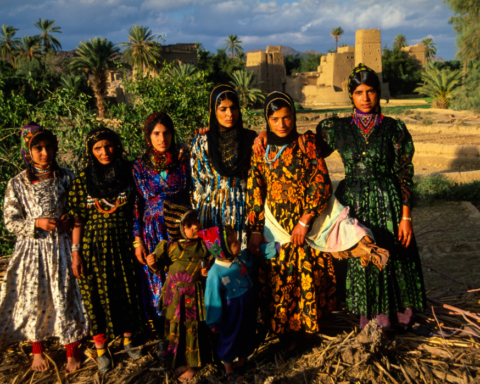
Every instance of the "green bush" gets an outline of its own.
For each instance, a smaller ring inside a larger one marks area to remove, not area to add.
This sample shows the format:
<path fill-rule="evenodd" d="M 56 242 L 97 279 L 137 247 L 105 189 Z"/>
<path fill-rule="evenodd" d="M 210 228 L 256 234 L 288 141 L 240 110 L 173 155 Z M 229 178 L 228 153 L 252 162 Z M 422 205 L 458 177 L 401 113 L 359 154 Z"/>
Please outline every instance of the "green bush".
<path fill-rule="evenodd" d="M 420 205 L 425 204 L 431 204 L 435 199 L 439 199 L 449 201 L 463 201 L 476 202 L 480 201 L 480 181 L 476 181 L 469 183 L 461 184 L 457 184 L 451 180 L 442 175 L 435 175 L 433 176 L 427 176 L 422 178 L 418 181 L 414 182 L 414 193 L 415 203 Z"/>
<path fill-rule="evenodd" d="M 422 120 L 422 125 L 424 125 L 428 126 L 433 124 L 434 122 L 434 120 L 429 118 L 426 118 Z"/>

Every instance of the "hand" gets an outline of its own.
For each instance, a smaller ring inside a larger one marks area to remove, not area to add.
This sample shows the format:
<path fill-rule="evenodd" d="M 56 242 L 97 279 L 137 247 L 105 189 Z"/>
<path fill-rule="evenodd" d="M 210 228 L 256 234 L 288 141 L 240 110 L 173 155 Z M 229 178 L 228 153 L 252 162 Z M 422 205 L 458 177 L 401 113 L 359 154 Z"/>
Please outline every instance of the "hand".
<path fill-rule="evenodd" d="M 253 150 L 255 155 L 260 156 L 264 155 L 266 146 L 267 146 L 267 134 L 266 130 L 263 130 L 258 136 L 255 140 Z"/>
<path fill-rule="evenodd" d="M 146 261 L 147 253 L 145 246 L 143 244 L 135 248 L 135 256 L 136 256 L 138 261 L 143 265 L 146 265 Z"/>
<path fill-rule="evenodd" d="M 184 163 L 188 161 L 190 157 L 190 154 L 189 149 L 187 145 L 183 143 L 179 143 L 178 146 L 179 150 L 178 159 L 181 163 Z"/>
<path fill-rule="evenodd" d="M 35 224 L 37 228 L 40 228 L 46 231 L 53 231 L 57 226 L 57 221 L 56 219 L 44 218 L 38 218 L 40 219 L 36 219 Z"/>
<path fill-rule="evenodd" d="M 71 225 L 71 222 L 70 217 L 68 214 L 64 214 L 60 219 L 58 222 L 58 226 L 62 229 L 66 231 L 70 229 Z"/>
<path fill-rule="evenodd" d="M 208 269 L 206 268 L 202 268 L 201 271 L 201 275 L 204 277 L 208 277 Z"/>
<path fill-rule="evenodd" d="M 204 135 L 209 131 L 209 127 L 203 127 L 205 128 L 200 128 L 198 132 L 200 135 Z"/>
<path fill-rule="evenodd" d="M 84 272 L 83 261 L 79 251 L 73 251 L 72 254 L 72 268 L 74 276 L 79 279 L 84 275 Z"/>
<path fill-rule="evenodd" d="M 400 223 L 398 233 L 398 240 L 401 244 L 403 247 L 408 248 L 411 242 L 413 235 L 413 230 L 411 221 L 407 220 L 401 220 Z"/>
<path fill-rule="evenodd" d="M 146 257 L 147 266 L 148 265 L 152 270 L 156 271 L 157 269 L 156 263 L 156 259 L 154 254 L 151 254 Z"/>
<path fill-rule="evenodd" d="M 291 242 L 295 245 L 299 246 L 303 246 L 304 244 L 305 237 L 308 231 L 308 228 L 301 225 L 302 224 L 297 224 L 294 228 L 294 229 L 291 236 Z"/>
<path fill-rule="evenodd" d="M 260 248 L 260 246 L 263 242 L 263 236 L 260 234 L 256 233 L 251 236 L 248 247 L 248 251 L 252 254 L 258 257 L 261 257 Z"/>
<path fill-rule="evenodd" d="M 291 236 L 291 242 L 295 245 L 299 246 L 303 246 L 304 244 L 305 236 L 307 235 L 308 231 L 309 228 L 304 226 L 299 223 L 295 226 Z M 312 216 L 308 214 L 304 214 L 300 219 L 302 222 L 308 225 L 310 221 L 312 218 Z"/>
<path fill-rule="evenodd" d="M 212 333 L 219 333 L 219 331 L 218 327 L 215 327 L 211 328 Z"/>

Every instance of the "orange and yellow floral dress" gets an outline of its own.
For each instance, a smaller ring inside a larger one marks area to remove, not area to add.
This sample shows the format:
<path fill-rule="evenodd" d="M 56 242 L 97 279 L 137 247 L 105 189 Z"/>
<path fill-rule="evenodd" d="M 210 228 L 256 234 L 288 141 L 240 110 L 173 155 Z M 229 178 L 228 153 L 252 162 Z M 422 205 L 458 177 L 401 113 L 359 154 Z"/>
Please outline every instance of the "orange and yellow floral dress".
<path fill-rule="evenodd" d="M 315 250 L 306 244 L 301 247 L 288 243 L 281 246 L 279 254 L 274 258 L 262 261 L 259 273 L 260 289 L 260 306 L 263 312 L 263 319 L 270 326 L 273 333 L 280 334 L 303 331 L 313 333 L 319 331 L 319 321 L 323 313 L 337 309 L 337 303 L 334 271 L 331 255 Z M 285 230 L 291 234 L 296 224 L 305 213 L 311 214 L 314 220 L 324 209 L 332 192 L 332 188 L 326 165 L 316 149 L 314 136 L 310 131 L 304 135 L 305 145 L 302 150 L 297 139 L 286 146 L 277 160 L 271 163 L 266 162 L 264 156 L 253 156 L 247 187 L 247 206 L 248 224 L 251 232 L 258 231 L 263 233 L 265 211 L 264 204 L 267 204 L 274 217 Z M 274 159 L 282 148 L 270 146 L 269 159 Z"/>

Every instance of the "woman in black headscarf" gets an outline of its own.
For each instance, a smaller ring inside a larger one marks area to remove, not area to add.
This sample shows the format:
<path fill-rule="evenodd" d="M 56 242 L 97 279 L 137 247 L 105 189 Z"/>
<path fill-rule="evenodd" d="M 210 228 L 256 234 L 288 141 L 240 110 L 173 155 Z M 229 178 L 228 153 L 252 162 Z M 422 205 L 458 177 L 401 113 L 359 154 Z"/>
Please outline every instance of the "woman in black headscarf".
<path fill-rule="evenodd" d="M 199 220 L 203 228 L 218 226 L 233 226 L 237 233 L 238 238 L 242 240 L 242 247 L 246 248 L 245 213 L 245 196 L 248 170 L 250 166 L 253 141 L 257 135 L 254 131 L 245 129 L 243 125 L 238 96 L 233 88 L 227 85 L 220 85 L 211 92 L 209 102 L 209 132 L 205 135 L 198 135 L 194 140 L 191 163 L 194 185 L 193 204 L 198 213 Z"/>
<path fill-rule="evenodd" d="M 276 237 L 275 233 L 285 233 L 287 238 L 281 244 L 278 256 L 262 261 L 259 277 L 261 287 L 261 308 L 264 318 L 272 333 L 278 335 L 287 346 L 288 351 L 294 351 L 301 336 L 306 333 L 310 334 L 318 332 L 320 319 L 323 313 L 336 309 L 335 279 L 331 256 L 306 244 L 305 240 L 309 227 L 325 208 L 332 192 L 332 187 L 324 159 L 317 156 L 315 137 L 311 132 L 304 133 L 302 143 L 297 132 L 295 106 L 290 96 L 281 92 L 273 92 L 265 99 L 265 116 L 267 124 L 268 144 L 265 155 L 253 155 L 248 179 L 247 200 L 247 216 L 251 236 L 248 248 L 250 252 L 259 256 L 260 246 L 263 242 L 265 234 L 269 234 L 271 240 Z"/>
<path fill-rule="evenodd" d="M 113 361 L 107 349 L 107 338 L 114 338 L 119 335 L 124 335 L 124 346 L 132 359 L 142 356 L 139 350 L 130 351 L 132 334 L 142 329 L 144 321 L 138 294 L 132 231 L 133 222 L 134 184 L 131 171 L 131 165 L 123 156 L 123 147 L 117 134 L 108 128 L 100 128 L 91 131 L 87 136 L 86 151 L 86 167 L 75 179 L 69 195 L 70 214 L 76 219 L 73 233 L 72 262 L 73 272 L 78 279 L 89 320 L 90 332 L 94 338 L 98 356 L 97 362 L 100 372 L 104 373 L 113 367 Z"/>

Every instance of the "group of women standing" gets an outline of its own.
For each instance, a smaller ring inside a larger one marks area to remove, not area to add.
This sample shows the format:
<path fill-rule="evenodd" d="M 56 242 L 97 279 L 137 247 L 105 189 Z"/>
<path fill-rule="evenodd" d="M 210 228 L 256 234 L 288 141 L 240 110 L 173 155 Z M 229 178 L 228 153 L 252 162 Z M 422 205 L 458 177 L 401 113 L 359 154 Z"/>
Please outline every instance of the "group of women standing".
<path fill-rule="evenodd" d="M 161 240 L 169 240 L 164 215 L 164 202 L 194 207 L 202 228 L 232 226 L 245 249 L 258 256 L 260 246 L 265 240 L 265 219 L 276 221 L 291 238 L 290 242 L 279 245 L 277 257 L 261 261 L 256 281 L 261 319 L 270 331 L 285 340 L 289 351 L 297 349 L 298 335 L 318 332 L 322 313 L 337 309 L 336 276 L 331 253 L 321 251 L 305 242 L 308 230 L 324 210 L 333 191 L 324 160 L 332 151 L 338 150 L 344 162 L 346 177 L 334 194 L 350 211 L 351 216 L 371 230 L 377 244 L 390 252 L 390 260 L 383 270 L 362 264 L 358 258 L 350 259 L 346 281 L 348 309 L 359 316 L 362 328 L 372 318 L 377 317 L 379 326 L 387 327 L 397 323 L 408 324 L 414 311 L 421 311 L 425 304 L 422 272 L 411 224 L 412 159 L 414 150 L 411 137 L 403 123 L 380 114 L 380 84 L 374 71 L 360 64 L 349 77 L 349 91 L 355 108 L 351 118 L 323 120 L 315 133 L 297 134 L 294 102 L 283 92 L 270 93 L 265 102 L 266 133 L 255 139 L 257 133 L 244 128 L 237 93 L 229 85 L 218 86 L 211 92 L 209 106 L 209 131 L 195 137 L 189 162 L 186 147 L 176 144 L 173 121 L 164 113 L 154 113 L 147 118 L 144 129 L 146 153 L 132 164 L 123 157 L 123 146 L 117 134 L 108 128 L 95 129 L 88 134 L 85 145 L 85 166 L 75 179 L 69 170 L 59 167 L 55 159 L 59 144 L 52 133 L 32 122 L 22 128 L 22 153 L 28 168 L 9 181 L 5 200 L 4 213 L 6 228 L 17 235 L 17 243 L 2 286 L 0 301 L 0 347 L 27 339 L 33 343 L 34 369 L 46 370 L 42 342 L 53 335 L 67 346 L 68 372 L 80 366 L 78 343 L 89 330 L 95 341 L 100 372 L 107 372 L 114 365 L 107 347 L 107 340 L 122 335 L 125 348 L 132 359 L 140 357 L 143 352 L 134 346 L 133 335 L 142 331 L 149 319 L 159 331 L 163 325 L 158 305 L 163 278 L 148 269 L 146 258 Z"/>

